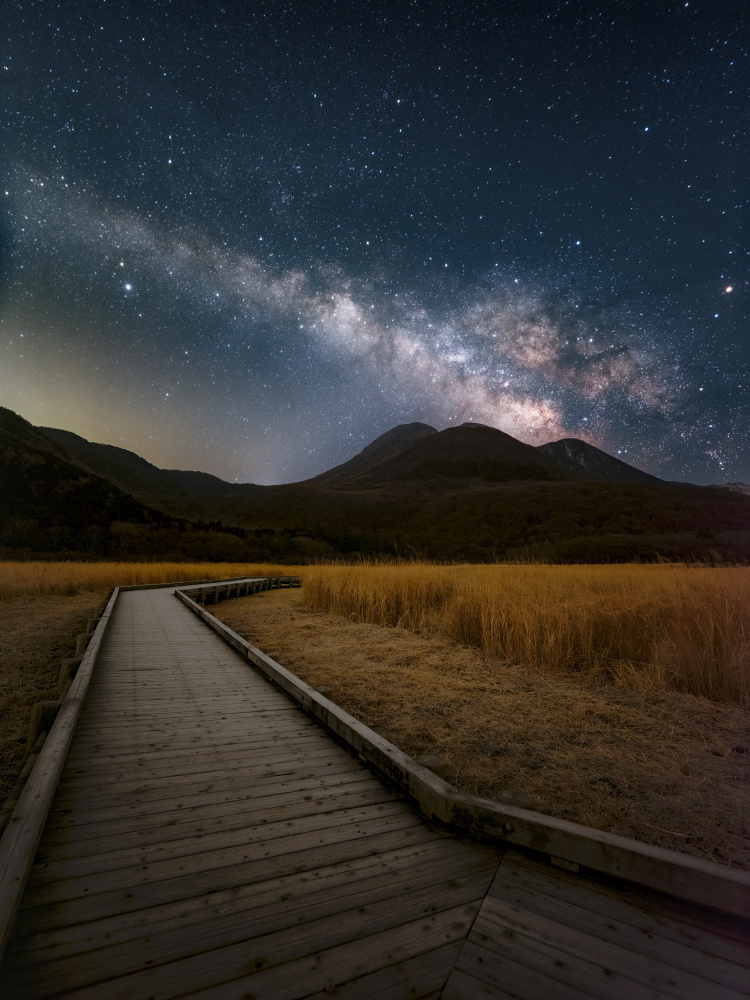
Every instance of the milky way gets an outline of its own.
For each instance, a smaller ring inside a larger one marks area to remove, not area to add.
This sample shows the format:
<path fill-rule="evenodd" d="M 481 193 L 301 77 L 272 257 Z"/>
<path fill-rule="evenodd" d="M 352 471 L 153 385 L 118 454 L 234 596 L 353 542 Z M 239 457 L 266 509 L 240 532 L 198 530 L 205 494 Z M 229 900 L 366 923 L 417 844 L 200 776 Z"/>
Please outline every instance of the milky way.
<path fill-rule="evenodd" d="M 0 285 L 0 401 L 38 424 L 64 428 L 136 451 L 163 467 L 198 468 L 236 481 L 275 482 L 303 479 L 341 461 L 396 423 L 419 420 L 441 427 L 466 420 L 488 423 L 532 444 L 575 435 L 665 478 L 705 482 L 748 480 L 748 187 L 742 158 L 748 131 L 748 19 L 739 5 L 663 4 L 657 12 L 626 4 L 479 4 L 468 18 L 434 4 L 360 8 L 266 5 L 258 15 L 237 4 L 202 12 L 166 4 L 61 3 L 53 11 L 16 4 L 2 57 L 7 91 Z"/>

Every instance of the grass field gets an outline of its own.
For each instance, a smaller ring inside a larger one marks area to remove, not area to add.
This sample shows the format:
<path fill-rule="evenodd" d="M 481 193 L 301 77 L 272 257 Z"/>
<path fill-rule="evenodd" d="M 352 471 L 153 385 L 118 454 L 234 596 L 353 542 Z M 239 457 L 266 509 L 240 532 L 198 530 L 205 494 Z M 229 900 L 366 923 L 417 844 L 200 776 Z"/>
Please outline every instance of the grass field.
<path fill-rule="evenodd" d="M 38 701 L 56 698 L 61 659 L 74 655 L 77 634 L 84 631 L 88 620 L 96 616 L 106 597 L 106 590 L 97 592 L 84 590 L 70 596 L 42 595 L 32 598 L 19 596 L 12 600 L 0 601 L 0 760 L 0 808 L 13 786 L 26 758 L 26 744 L 32 705 Z"/>
<path fill-rule="evenodd" d="M 222 563 L 111 562 L 52 562 L 31 561 L 27 562 L 0 562 L 0 602 L 19 597 L 37 597 L 45 595 L 71 596 L 82 592 L 106 590 L 118 586 L 177 582 L 187 580 L 200 580 L 234 578 L 244 576 L 288 575 L 298 572 L 298 568 L 270 564 Z"/>
<path fill-rule="evenodd" d="M 308 567 L 303 572 L 305 599 L 315 608 L 368 623 L 404 627 L 425 634 L 437 634 L 477 648 L 494 657 L 546 671 L 572 671 L 634 690 L 677 690 L 708 698 L 745 704 L 750 703 L 750 569 L 693 567 L 674 565 L 564 566 L 534 565 L 471 565 L 450 567 L 419 564 Z"/>

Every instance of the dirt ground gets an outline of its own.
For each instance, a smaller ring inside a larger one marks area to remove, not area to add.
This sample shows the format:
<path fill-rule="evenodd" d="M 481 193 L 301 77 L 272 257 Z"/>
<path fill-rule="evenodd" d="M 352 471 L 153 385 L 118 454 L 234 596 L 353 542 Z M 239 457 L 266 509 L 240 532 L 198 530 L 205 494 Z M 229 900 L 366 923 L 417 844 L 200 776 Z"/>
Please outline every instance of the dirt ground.
<path fill-rule="evenodd" d="M 739 707 L 673 692 L 647 695 L 588 684 L 577 675 L 552 674 L 508 664 L 451 641 L 405 630 L 360 623 L 305 607 L 302 590 L 270 592 L 230 601 L 210 609 L 232 628 L 316 688 L 331 688 L 330 699 L 411 755 L 440 755 L 448 765 L 447 779 L 462 790 L 492 798 L 508 798 L 508 791 L 526 793 L 530 809 L 750 871 L 750 715 Z"/>
<path fill-rule="evenodd" d="M 0 809 L 24 764 L 31 707 L 35 702 L 56 697 L 61 659 L 74 655 L 77 636 L 100 608 L 107 593 L 85 592 L 68 597 L 55 595 L 31 598 L 15 598 L 0 603 Z"/>

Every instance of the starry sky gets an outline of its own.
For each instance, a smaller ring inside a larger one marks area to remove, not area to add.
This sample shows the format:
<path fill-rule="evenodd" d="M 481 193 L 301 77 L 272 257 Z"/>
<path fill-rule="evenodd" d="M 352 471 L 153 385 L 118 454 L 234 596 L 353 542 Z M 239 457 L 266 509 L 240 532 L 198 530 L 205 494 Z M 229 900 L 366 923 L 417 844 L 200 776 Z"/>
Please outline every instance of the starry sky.
<path fill-rule="evenodd" d="M 275 2 L 202 4 L 163 0 L 7 0 L 0 43 L 0 402 L 34 422 L 130 449 L 164 468 L 201 469 L 231 481 L 288 482 L 310 477 L 346 459 L 395 424 L 420 420 L 441 428 L 467 420 L 491 424 L 533 445 L 575 435 L 663 478 L 703 483 L 750 481 L 750 227 L 749 223 L 750 9 L 741 2 L 536 2 Z"/>

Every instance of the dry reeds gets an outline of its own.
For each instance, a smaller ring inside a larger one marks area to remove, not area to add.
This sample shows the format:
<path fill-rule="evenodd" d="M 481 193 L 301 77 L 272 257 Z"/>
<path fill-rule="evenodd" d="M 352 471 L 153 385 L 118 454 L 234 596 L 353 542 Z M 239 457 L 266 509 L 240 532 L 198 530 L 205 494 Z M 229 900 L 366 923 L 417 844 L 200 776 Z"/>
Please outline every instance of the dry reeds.
<path fill-rule="evenodd" d="M 633 689 L 676 690 L 725 701 L 750 703 L 750 569 L 646 565 L 586 566 L 510 565 L 436 566 L 427 564 L 306 566 L 217 563 L 18 562 L 0 564 L 0 600 L 48 595 L 70 596 L 86 591 L 101 591 L 116 586 L 204 579 L 293 574 L 302 576 L 306 601 L 318 609 L 376 625 L 399 625 L 419 632 L 438 633 L 499 658 L 551 671 L 573 671 Z"/>
<path fill-rule="evenodd" d="M 71 596 L 86 591 L 103 591 L 117 586 L 168 583 L 190 580 L 225 579 L 249 576 L 297 575 L 299 569 L 295 567 L 266 564 L 207 563 L 59 562 L 40 562 L 0 562 L 0 601 L 21 597 L 37 597 L 47 595 Z"/>
<path fill-rule="evenodd" d="M 714 699 L 746 703 L 750 700 L 750 570 L 743 568 L 699 568 L 665 565 L 570 566 L 514 565 L 441 567 L 422 564 L 307 567 L 303 572 L 305 597 L 311 606 L 368 623 L 401 626 L 420 632 L 435 632 L 479 649 L 494 657 L 551 671 L 574 671 L 633 689 L 677 690 Z"/>

